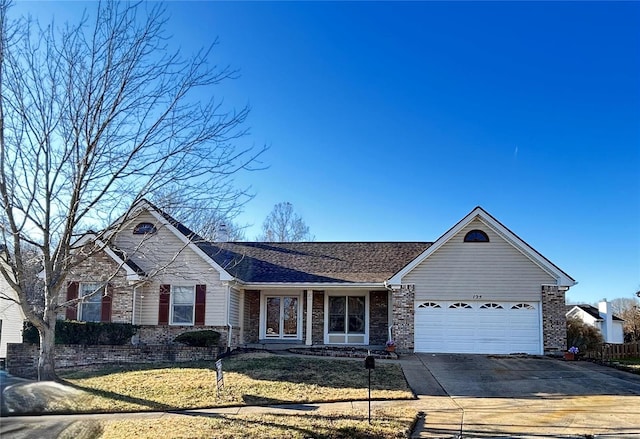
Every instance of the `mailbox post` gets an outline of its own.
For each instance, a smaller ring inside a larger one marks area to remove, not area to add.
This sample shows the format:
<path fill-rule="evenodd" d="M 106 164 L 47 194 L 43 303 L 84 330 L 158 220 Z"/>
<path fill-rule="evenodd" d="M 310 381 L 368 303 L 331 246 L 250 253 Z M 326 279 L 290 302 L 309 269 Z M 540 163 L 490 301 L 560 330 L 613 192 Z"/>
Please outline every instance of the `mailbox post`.
<path fill-rule="evenodd" d="M 375 367 L 375 358 L 369 354 L 365 359 L 365 367 L 368 371 L 368 421 L 371 425 L 371 372 Z"/>

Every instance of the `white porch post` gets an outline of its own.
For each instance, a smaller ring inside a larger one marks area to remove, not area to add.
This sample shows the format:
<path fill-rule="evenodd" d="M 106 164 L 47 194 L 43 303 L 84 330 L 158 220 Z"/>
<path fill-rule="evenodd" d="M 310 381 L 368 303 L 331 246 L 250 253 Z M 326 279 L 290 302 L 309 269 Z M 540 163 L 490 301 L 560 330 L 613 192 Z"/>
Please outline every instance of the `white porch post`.
<path fill-rule="evenodd" d="M 306 339 L 305 344 L 311 347 L 312 343 L 312 327 L 313 294 L 313 290 L 307 290 L 307 308 L 306 331 Z"/>

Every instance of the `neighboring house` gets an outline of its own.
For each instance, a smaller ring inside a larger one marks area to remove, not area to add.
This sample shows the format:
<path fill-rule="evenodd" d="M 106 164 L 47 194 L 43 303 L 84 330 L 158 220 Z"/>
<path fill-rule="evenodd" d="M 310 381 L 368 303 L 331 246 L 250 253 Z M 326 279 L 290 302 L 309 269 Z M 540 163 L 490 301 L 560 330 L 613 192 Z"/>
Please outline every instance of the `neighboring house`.
<path fill-rule="evenodd" d="M 77 299 L 99 288 L 102 292 L 66 311 L 66 318 L 134 323 L 141 326 L 137 343 L 149 344 L 170 342 L 181 332 L 203 328 L 218 330 L 228 348 L 254 344 L 286 343 L 312 345 L 333 345 L 382 346 L 391 335 L 400 351 L 470 353 L 538 353 L 563 351 L 566 343 L 565 292 L 575 281 L 481 208 L 477 207 L 434 242 L 207 242 L 146 201 L 139 203 L 117 234 L 103 250 L 69 273 L 67 294 L 60 301 Z M 80 244 L 92 244 L 92 235 L 86 235 Z"/>
<path fill-rule="evenodd" d="M 587 324 L 595 327 L 599 329 L 606 343 L 624 343 L 624 333 L 623 328 L 624 320 L 613 314 L 611 310 L 611 302 L 602 301 L 598 304 L 598 308 L 591 305 L 582 304 L 580 305 L 568 305 L 566 317 L 575 317 Z"/>
<path fill-rule="evenodd" d="M 19 304 L 14 301 L 19 299 L 17 294 L 9 285 L 2 275 L 0 275 L 0 359 L 5 359 L 7 352 L 7 343 L 22 343 L 22 336 L 23 324 L 25 317 L 23 312 Z"/>

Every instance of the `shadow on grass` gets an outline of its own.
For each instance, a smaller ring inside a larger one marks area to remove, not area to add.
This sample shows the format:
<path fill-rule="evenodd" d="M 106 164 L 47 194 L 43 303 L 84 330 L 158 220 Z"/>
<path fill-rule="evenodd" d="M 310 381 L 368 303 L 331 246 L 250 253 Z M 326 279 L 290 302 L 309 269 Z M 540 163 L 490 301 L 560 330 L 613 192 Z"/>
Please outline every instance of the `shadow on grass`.
<path fill-rule="evenodd" d="M 242 374 L 254 380 L 276 381 L 336 388 L 366 388 L 368 384 L 368 375 L 362 361 L 344 361 L 329 358 L 285 356 L 276 355 L 256 358 L 247 358 L 240 355 L 232 355 L 223 359 L 223 372 L 232 372 Z M 79 379 L 99 377 L 122 372 L 168 369 L 198 369 L 215 370 L 215 362 L 199 362 L 183 363 L 128 364 L 112 365 L 100 368 L 84 368 L 80 370 L 68 371 L 61 371 L 62 379 Z M 402 391 L 410 391 L 400 366 L 393 364 L 378 364 L 372 374 L 371 386 L 373 390 Z"/>
<path fill-rule="evenodd" d="M 306 403 L 298 403 L 291 401 L 270 398 L 262 396 L 256 395 L 251 395 L 243 394 L 242 397 L 244 404 L 248 406 L 286 406 L 287 409 L 290 409 L 302 411 L 313 411 L 318 409 L 318 406 L 314 405 L 310 405 Z"/>
<path fill-rule="evenodd" d="M 181 411 L 176 414 L 188 416 L 214 418 L 244 425 L 248 428 L 247 434 L 251 434 L 251 429 L 258 423 L 263 426 L 289 432 L 294 431 L 301 433 L 303 437 L 318 439 L 333 439 L 337 438 L 354 439 L 381 439 L 390 437 L 389 431 L 373 431 L 366 415 L 332 414 L 323 415 L 317 414 L 292 414 L 272 413 L 264 415 L 259 415 L 261 419 L 257 420 L 253 418 L 247 420 L 239 418 L 235 415 L 189 411 Z M 335 424 L 341 421 L 353 421 L 361 423 L 363 429 L 353 425 L 340 426 Z M 282 423 L 276 422 L 275 419 L 286 419 L 288 417 L 299 422 Z M 402 437 L 403 429 L 399 429 L 392 437 Z M 265 420 L 263 416 L 268 416 L 275 420 Z M 307 427 L 301 426 L 304 424 L 312 424 Z"/>
<path fill-rule="evenodd" d="M 176 407 L 140 398 L 125 395 L 109 391 L 80 386 L 71 382 L 63 380 L 63 384 L 89 394 L 127 403 L 140 405 L 147 408 L 152 411 L 163 411 L 176 410 Z M 106 410 L 103 412 L 108 412 L 112 410 Z M 79 411 L 83 411 L 81 407 Z M 91 411 L 95 413 L 95 410 Z"/>

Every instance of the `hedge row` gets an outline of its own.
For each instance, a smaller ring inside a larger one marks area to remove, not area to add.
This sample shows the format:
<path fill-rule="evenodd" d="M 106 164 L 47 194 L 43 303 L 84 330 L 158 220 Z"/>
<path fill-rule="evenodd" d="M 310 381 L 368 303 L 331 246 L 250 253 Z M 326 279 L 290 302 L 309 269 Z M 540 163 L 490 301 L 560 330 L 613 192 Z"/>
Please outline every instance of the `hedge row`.
<path fill-rule="evenodd" d="M 55 344 L 83 345 L 124 345 L 129 343 L 132 336 L 136 334 L 139 327 L 128 323 L 102 323 L 94 322 L 64 321 L 60 320 L 56 322 Z M 26 343 L 39 344 L 39 334 L 37 329 L 28 321 L 24 323 L 23 334 L 23 341 Z"/>

